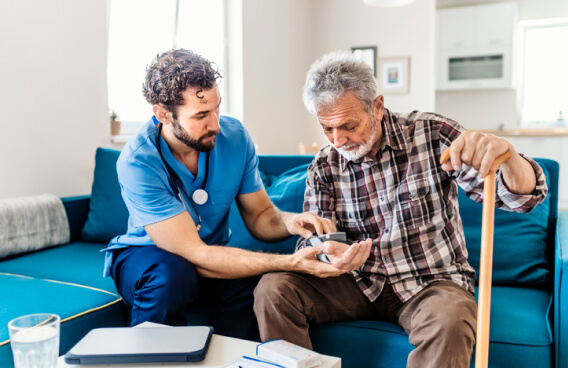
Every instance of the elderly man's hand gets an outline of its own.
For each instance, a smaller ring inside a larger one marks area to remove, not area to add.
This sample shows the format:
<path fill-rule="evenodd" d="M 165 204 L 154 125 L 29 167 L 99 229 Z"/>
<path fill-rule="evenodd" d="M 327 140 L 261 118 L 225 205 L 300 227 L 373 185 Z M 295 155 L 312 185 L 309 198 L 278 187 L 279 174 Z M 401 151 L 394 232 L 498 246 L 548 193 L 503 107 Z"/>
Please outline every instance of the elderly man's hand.
<path fill-rule="evenodd" d="M 476 169 L 480 178 L 484 178 L 489 172 L 489 171 L 496 158 L 511 150 L 513 157 L 518 156 L 513 145 L 505 139 L 491 134 L 486 134 L 477 132 L 465 131 L 450 145 L 450 160 L 444 163 L 441 167 L 447 171 L 454 170 L 459 171 L 463 163 Z"/>
<path fill-rule="evenodd" d="M 333 241 L 327 241 L 319 245 L 322 252 L 326 254 L 332 265 L 339 269 L 346 271 L 350 271 L 358 269 L 365 263 L 369 256 L 372 248 L 372 240 L 369 238 L 365 240 L 357 243 L 354 243 L 350 246 L 344 243 Z"/>
<path fill-rule="evenodd" d="M 313 247 L 307 247 L 299 250 L 292 255 L 294 267 L 292 271 L 307 273 L 320 277 L 335 277 L 350 271 L 358 269 L 363 265 L 369 256 L 372 245 L 371 238 L 361 242 L 352 244 L 351 246 L 342 243 L 331 241 L 323 243 L 319 246 Z M 321 261 L 316 258 L 317 254 L 322 253 L 324 247 L 331 262 L 330 264 Z"/>

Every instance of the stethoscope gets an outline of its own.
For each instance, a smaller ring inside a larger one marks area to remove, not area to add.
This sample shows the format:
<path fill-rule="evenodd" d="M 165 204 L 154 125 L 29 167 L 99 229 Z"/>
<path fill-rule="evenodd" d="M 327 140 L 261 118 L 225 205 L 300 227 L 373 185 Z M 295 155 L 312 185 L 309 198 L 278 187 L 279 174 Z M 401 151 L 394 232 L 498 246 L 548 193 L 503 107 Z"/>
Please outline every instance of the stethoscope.
<path fill-rule="evenodd" d="M 185 190 L 182 182 L 179 177 L 166 161 L 163 156 L 161 149 L 161 133 L 163 124 L 159 122 L 158 126 L 156 146 L 162 160 L 167 170 L 171 184 L 178 197 L 187 212 L 187 208 L 181 194 L 180 188 L 188 198 L 191 198 L 190 204 L 196 214 L 197 214 L 198 220 L 196 227 L 198 231 L 200 230 L 202 221 L 198 211 L 193 204 L 202 205 L 206 203 L 208 199 L 208 194 L 205 190 L 206 183 L 207 183 L 209 167 L 209 160 L 210 152 L 207 152 L 204 180 L 201 188 L 194 191 L 190 197 Z"/>

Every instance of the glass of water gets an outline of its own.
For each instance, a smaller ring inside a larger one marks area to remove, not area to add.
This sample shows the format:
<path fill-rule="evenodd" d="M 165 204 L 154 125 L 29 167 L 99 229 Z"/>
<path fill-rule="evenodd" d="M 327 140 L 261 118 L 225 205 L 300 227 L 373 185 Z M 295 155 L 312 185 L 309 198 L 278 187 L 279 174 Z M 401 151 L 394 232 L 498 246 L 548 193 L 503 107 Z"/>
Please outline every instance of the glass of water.
<path fill-rule="evenodd" d="M 14 360 L 15 368 L 56 368 L 59 350 L 60 316 L 53 314 L 46 313 L 44 314 L 35 314 L 22 316 L 11 320 L 8 325 Z"/>

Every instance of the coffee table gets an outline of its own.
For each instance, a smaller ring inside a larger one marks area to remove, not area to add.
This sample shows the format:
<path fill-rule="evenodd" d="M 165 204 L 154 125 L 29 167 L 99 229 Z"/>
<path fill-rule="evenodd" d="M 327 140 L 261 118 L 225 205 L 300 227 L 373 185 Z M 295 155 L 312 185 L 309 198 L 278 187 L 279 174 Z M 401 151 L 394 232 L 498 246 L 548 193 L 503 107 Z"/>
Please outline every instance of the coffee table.
<path fill-rule="evenodd" d="M 159 364 L 153 363 L 152 365 L 146 364 L 131 364 L 109 365 L 104 365 L 104 367 L 131 368 L 147 368 L 151 366 L 168 367 L 176 368 L 183 367 L 194 367 L 219 368 L 244 355 L 252 357 L 256 356 L 256 350 L 257 342 L 244 340 L 213 334 L 205 361 L 194 363 L 163 363 Z M 341 368 L 341 358 L 322 355 L 322 364 L 318 367 L 325 368 Z M 58 360 L 58 368 L 73 368 L 102 367 L 99 365 L 82 365 L 66 364 L 62 355 Z"/>

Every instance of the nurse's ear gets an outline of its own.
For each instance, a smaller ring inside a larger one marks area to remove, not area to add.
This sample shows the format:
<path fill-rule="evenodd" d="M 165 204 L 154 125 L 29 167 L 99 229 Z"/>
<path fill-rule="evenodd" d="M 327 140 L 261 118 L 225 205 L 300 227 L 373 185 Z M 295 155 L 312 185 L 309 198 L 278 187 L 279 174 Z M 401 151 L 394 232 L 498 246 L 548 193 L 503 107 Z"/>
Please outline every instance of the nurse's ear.
<path fill-rule="evenodd" d="M 170 111 L 165 107 L 164 106 L 159 104 L 154 104 L 153 107 L 154 117 L 155 115 L 156 119 L 165 125 L 170 124 L 172 120 L 172 115 Z"/>

